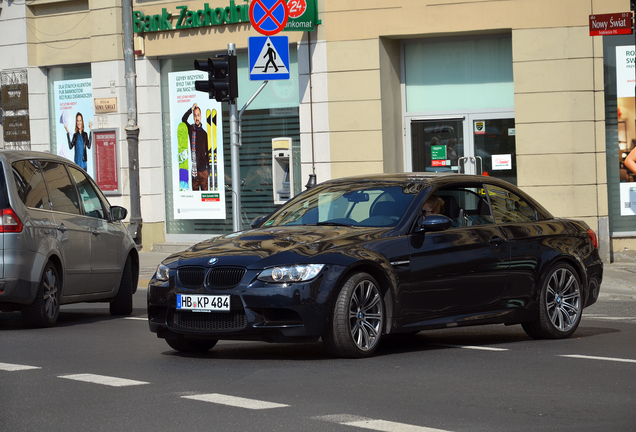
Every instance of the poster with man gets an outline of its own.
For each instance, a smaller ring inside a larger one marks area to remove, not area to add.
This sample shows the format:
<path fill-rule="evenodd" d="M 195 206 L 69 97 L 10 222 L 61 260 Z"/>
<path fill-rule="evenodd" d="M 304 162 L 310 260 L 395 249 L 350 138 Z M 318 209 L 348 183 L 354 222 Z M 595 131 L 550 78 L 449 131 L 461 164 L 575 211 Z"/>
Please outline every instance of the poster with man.
<path fill-rule="evenodd" d="M 57 146 L 57 154 L 73 161 L 94 177 L 94 148 L 92 144 L 93 138 L 92 133 L 94 112 L 93 108 L 92 79 L 84 79 L 57 81 L 54 82 L 55 133 Z"/>
<path fill-rule="evenodd" d="M 635 59 L 635 45 L 616 47 L 617 108 L 618 124 L 618 131 L 620 190 L 621 216 L 631 216 L 636 215 L 636 132 L 635 128 L 636 114 L 635 84 L 636 80 Z"/>
<path fill-rule="evenodd" d="M 209 98 L 206 93 L 196 91 L 193 84 L 197 80 L 208 80 L 207 73 L 199 71 L 169 73 L 169 89 L 172 148 L 172 183 L 174 202 L 174 219 L 226 219 L 222 130 L 222 104 Z"/>

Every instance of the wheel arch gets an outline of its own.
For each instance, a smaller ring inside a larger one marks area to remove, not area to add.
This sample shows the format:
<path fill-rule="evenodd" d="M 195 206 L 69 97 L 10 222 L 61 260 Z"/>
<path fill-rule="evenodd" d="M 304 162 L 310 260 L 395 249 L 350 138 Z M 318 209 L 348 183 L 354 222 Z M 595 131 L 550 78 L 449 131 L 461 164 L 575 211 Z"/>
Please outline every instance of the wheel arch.
<path fill-rule="evenodd" d="M 390 333 L 391 329 L 391 317 L 393 313 L 393 285 L 385 270 L 381 266 L 374 262 L 366 261 L 360 261 L 349 267 L 341 276 L 336 286 L 334 299 L 335 299 L 345 283 L 352 274 L 363 272 L 369 274 L 378 282 L 382 296 L 385 313 L 383 328 L 383 333 Z M 333 306 L 332 311 L 333 314 Z"/>
<path fill-rule="evenodd" d="M 589 293 L 587 276 L 583 264 L 575 257 L 571 255 L 561 255 L 545 264 L 547 265 L 542 269 L 539 281 L 539 285 L 535 288 L 536 295 L 540 295 L 541 290 L 546 279 L 550 274 L 552 269 L 561 264 L 568 264 L 573 268 L 581 283 L 581 290 L 582 304 L 586 304 L 587 298 Z"/>

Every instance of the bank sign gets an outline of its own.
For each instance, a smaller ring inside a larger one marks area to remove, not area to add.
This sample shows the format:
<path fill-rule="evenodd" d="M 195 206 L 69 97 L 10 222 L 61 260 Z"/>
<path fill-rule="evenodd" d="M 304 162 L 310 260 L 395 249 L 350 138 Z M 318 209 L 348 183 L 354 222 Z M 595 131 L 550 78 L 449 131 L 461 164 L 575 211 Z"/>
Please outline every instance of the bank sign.
<path fill-rule="evenodd" d="M 133 32 L 139 34 L 162 31 L 170 31 L 242 23 L 250 23 L 249 14 L 249 0 L 229 0 L 229 4 L 225 6 L 212 6 L 208 3 L 203 3 L 201 9 L 189 9 L 187 5 L 176 6 L 177 11 L 170 11 L 166 8 L 162 8 L 161 14 L 150 15 L 138 10 L 133 11 Z M 316 0 L 286 0 L 290 12 L 287 24 L 283 31 L 314 31 L 317 23 L 318 25 Z"/>

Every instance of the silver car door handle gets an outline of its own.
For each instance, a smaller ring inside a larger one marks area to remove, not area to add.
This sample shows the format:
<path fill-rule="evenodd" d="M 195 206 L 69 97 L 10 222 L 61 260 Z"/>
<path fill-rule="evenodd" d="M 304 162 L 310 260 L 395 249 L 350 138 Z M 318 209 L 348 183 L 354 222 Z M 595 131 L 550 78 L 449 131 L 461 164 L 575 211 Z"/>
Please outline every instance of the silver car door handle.
<path fill-rule="evenodd" d="M 67 228 L 63 225 L 65 224 L 60 224 L 62 225 L 57 226 L 57 230 L 61 232 L 66 232 L 67 230 Z"/>
<path fill-rule="evenodd" d="M 97 236 L 100 235 L 100 231 L 98 230 L 93 230 L 91 231 L 93 235 Z"/>

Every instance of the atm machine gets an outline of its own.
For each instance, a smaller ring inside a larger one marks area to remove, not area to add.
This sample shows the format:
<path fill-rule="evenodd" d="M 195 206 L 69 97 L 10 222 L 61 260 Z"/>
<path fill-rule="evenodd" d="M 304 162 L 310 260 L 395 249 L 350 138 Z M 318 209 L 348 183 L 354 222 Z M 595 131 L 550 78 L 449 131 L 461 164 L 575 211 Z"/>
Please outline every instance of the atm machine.
<path fill-rule="evenodd" d="M 275 205 L 283 204 L 294 196 L 294 179 L 292 149 L 292 138 L 282 137 L 272 139 L 272 172 L 273 194 L 273 200 Z"/>

